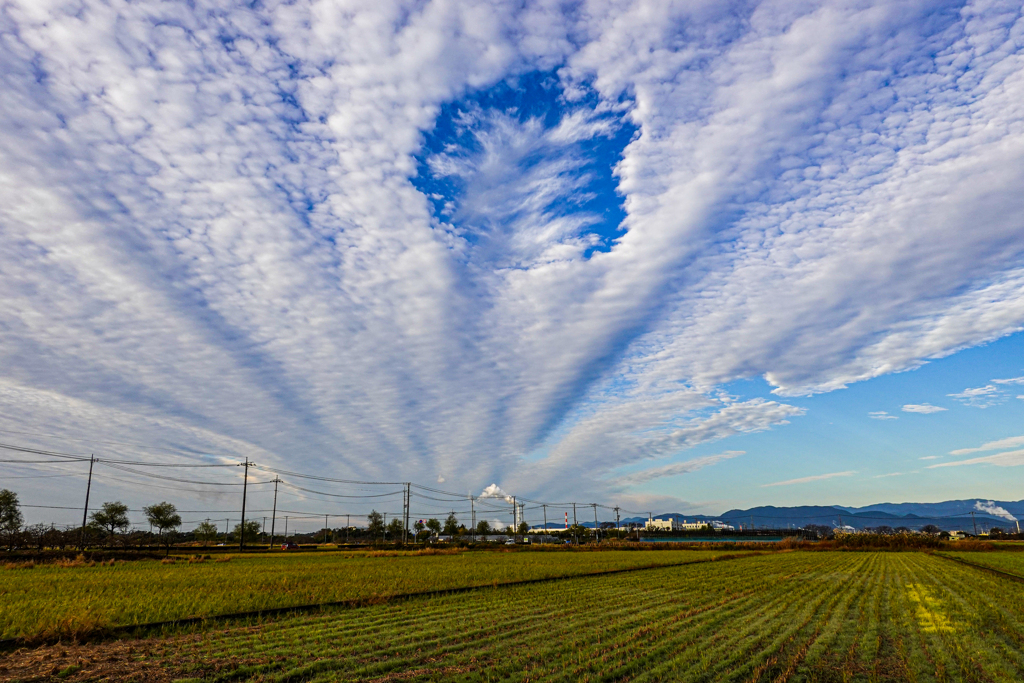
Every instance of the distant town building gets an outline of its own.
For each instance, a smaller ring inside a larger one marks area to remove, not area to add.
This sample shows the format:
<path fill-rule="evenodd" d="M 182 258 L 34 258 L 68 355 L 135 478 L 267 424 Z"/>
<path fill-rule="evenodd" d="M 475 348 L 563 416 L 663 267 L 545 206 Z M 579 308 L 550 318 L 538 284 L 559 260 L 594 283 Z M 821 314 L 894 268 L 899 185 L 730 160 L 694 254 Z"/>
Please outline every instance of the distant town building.
<path fill-rule="evenodd" d="M 650 530 L 654 530 L 675 531 L 683 529 L 682 523 L 673 518 L 667 519 L 656 519 L 648 520 L 645 525 L 645 529 Z"/>
<path fill-rule="evenodd" d="M 727 531 L 734 531 L 735 527 L 717 520 L 702 520 L 689 522 L 685 519 L 681 521 L 674 517 L 666 519 L 658 519 L 648 520 L 643 527 L 648 530 L 677 531 L 697 531 L 705 529 L 709 529 Z"/>

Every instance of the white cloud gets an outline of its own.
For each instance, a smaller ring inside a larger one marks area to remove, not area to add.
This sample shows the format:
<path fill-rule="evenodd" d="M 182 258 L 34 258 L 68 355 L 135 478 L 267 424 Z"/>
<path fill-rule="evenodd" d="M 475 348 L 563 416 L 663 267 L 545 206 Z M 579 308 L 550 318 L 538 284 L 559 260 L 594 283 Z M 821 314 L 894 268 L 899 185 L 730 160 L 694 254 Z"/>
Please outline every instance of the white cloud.
<path fill-rule="evenodd" d="M 838 472 L 811 476 L 793 479 L 761 485 L 764 487 L 770 487 L 791 485 L 809 483 L 841 477 L 853 476 L 857 471 L 844 471 Z"/>
<path fill-rule="evenodd" d="M 901 408 L 905 412 L 923 414 L 931 414 L 948 410 L 942 407 L 931 405 L 926 403 L 924 404 L 906 404 Z"/>
<path fill-rule="evenodd" d="M 1024 377 L 1015 377 L 1017 378 L 997 379 L 993 379 L 992 382 L 997 384 L 1004 385 L 1024 385 Z"/>
<path fill-rule="evenodd" d="M 938 464 L 929 466 L 929 469 L 944 467 L 952 467 L 983 464 L 989 464 L 1002 467 L 1008 467 L 1024 465 L 1024 450 L 1014 450 L 970 459 Z"/>
<path fill-rule="evenodd" d="M 332 2 L 256 4 L 221 13 L 154 1 L 71 4 L 18 1 L 5 5 L 0 142 L 0 316 L 4 422 L 69 436 L 138 441 L 235 457 L 240 453 L 297 469 L 369 479 L 431 480 L 441 471 L 458 491 L 501 479 L 513 491 L 564 491 L 566 470 L 585 471 L 578 490 L 608 491 L 605 474 L 624 464 L 680 454 L 697 444 L 780 426 L 803 410 L 778 401 L 734 401 L 715 386 L 740 377 L 764 376 L 781 395 L 811 394 L 917 365 L 1024 327 L 1024 115 L 1024 59 L 1014 42 L 1023 20 L 994 3 L 934 18 L 929 7 L 883 3 L 802 5 L 656 2 L 630 9 L 604 3 L 569 13 L 543 3 L 376 3 L 339 10 Z M 436 153 L 427 165 L 466 185 L 464 195 L 439 217 L 412 181 L 423 141 L 445 105 L 505 79 L 558 67 L 572 105 L 550 129 L 490 108 L 469 128 L 474 154 Z M 609 132 L 612 111 L 639 129 L 615 168 L 627 220 L 612 249 L 584 259 L 595 215 L 549 209 L 577 193 L 594 163 L 584 148 Z"/>
<path fill-rule="evenodd" d="M 948 394 L 948 396 L 957 400 L 966 405 L 981 408 L 987 408 L 1002 402 L 1004 395 L 998 387 L 990 384 L 982 387 L 970 388 L 958 393 Z"/>
<path fill-rule="evenodd" d="M 871 419 L 882 420 L 894 420 L 898 419 L 898 416 L 891 415 L 884 411 L 876 411 L 868 413 Z"/>
<path fill-rule="evenodd" d="M 625 474 L 615 479 L 618 484 L 629 485 L 641 484 L 655 479 L 691 473 L 725 460 L 731 459 L 745 454 L 745 451 L 727 451 L 717 454 L 690 459 L 685 461 Z"/>
<path fill-rule="evenodd" d="M 979 447 L 954 450 L 949 453 L 952 455 L 963 455 L 977 452 L 981 452 L 995 450 L 1000 450 L 1008 448 L 1015 448 L 1020 446 L 1024 446 L 1024 436 L 1016 436 L 985 443 Z"/>

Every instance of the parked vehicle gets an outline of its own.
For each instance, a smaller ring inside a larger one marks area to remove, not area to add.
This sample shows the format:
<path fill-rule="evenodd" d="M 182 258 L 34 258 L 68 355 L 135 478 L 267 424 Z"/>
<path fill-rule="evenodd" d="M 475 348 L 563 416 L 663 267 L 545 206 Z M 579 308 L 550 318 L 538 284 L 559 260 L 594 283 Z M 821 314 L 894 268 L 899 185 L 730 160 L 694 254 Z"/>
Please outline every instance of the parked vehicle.
<path fill-rule="evenodd" d="M 299 549 L 299 545 L 291 541 L 287 541 L 281 544 L 281 550 L 295 550 Z"/>

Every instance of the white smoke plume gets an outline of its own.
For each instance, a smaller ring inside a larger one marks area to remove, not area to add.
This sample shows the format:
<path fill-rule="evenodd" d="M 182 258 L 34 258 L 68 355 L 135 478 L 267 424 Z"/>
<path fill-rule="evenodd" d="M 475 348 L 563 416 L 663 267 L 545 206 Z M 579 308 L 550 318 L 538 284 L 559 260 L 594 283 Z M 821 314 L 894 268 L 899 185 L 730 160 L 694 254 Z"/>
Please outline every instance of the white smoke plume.
<path fill-rule="evenodd" d="M 1002 507 L 995 505 L 993 501 L 984 502 L 982 501 L 976 501 L 975 505 L 975 509 L 979 511 L 1006 519 L 1010 521 L 1017 521 L 1017 518 L 1015 517 Z"/>
<path fill-rule="evenodd" d="M 506 502 L 511 503 L 513 502 L 512 497 L 504 491 L 496 484 L 492 484 L 485 488 L 479 497 L 482 498 L 503 498 Z"/>

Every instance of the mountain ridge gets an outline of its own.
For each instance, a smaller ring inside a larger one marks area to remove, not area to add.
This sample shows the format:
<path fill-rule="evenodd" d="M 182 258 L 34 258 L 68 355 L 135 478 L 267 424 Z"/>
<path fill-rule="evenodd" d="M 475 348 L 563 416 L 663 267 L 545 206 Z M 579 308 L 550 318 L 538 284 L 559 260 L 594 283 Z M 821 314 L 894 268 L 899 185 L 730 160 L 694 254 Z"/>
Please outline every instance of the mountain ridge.
<path fill-rule="evenodd" d="M 1017 531 L 1017 518 L 1024 516 L 1024 501 L 996 501 L 989 499 L 965 499 L 930 503 L 882 503 L 859 507 L 833 505 L 827 506 L 757 506 L 747 509 L 732 509 L 718 515 L 663 513 L 652 516 L 661 519 L 672 518 L 689 521 L 707 521 L 718 520 L 742 528 L 800 528 L 811 524 L 829 526 L 850 526 L 857 529 L 885 526 L 894 528 L 901 527 L 917 530 L 931 524 L 945 530 L 958 530 L 973 531 L 976 525 L 979 532 L 998 527 L 1011 531 Z M 622 519 L 623 523 L 641 523 L 647 521 L 643 516 Z"/>

